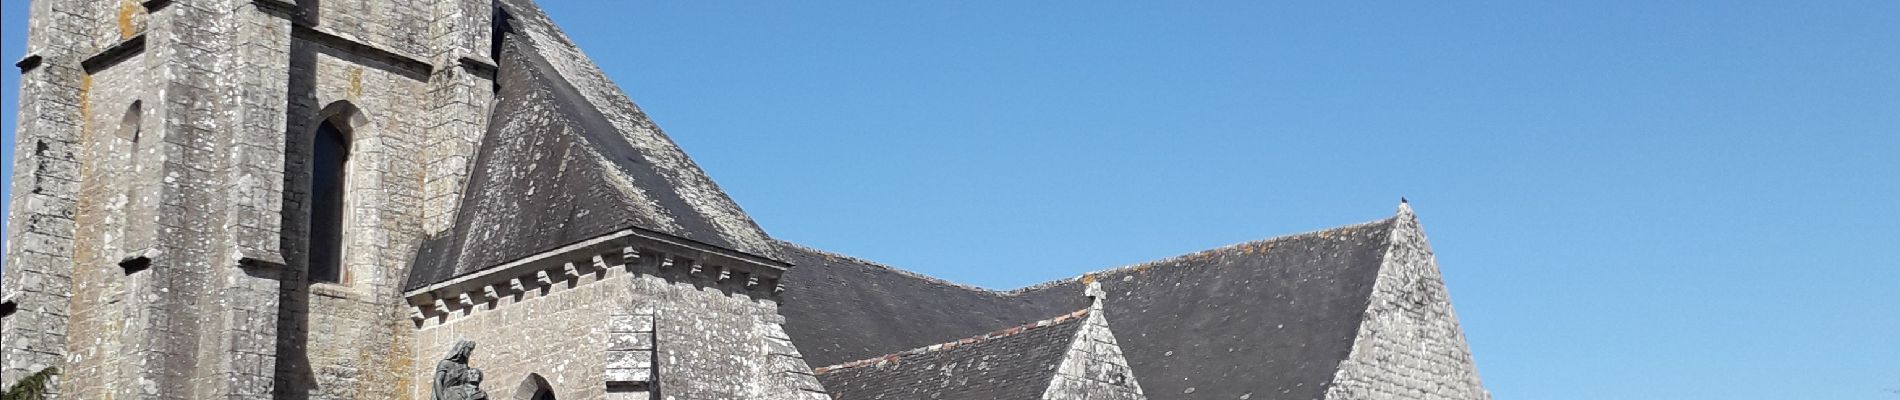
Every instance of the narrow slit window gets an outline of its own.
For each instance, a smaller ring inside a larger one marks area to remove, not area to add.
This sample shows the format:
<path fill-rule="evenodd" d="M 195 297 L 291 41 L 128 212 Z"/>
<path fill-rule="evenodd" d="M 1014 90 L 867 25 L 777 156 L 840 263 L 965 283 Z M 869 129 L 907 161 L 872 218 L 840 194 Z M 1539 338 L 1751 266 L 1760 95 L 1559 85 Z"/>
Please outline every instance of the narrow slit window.
<path fill-rule="evenodd" d="M 345 223 L 347 178 L 350 143 L 348 135 L 329 121 L 322 122 L 315 133 L 312 156 L 312 165 L 310 226 L 308 247 L 310 279 L 314 281 L 336 283 L 343 282 L 343 234 Z"/>
<path fill-rule="evenodd" d="M 120 123 L 118 135 L 124 142 L 125 150 L 134 162 L 120 164 L 122 190 L 119 202 L 117 236 L 123 249 L 130 241 L 124 239 L 132 232 L 133 209 L 142 185 L 138 175 L 138 166 L 136 162 L 139 156 L 141 135 L 142 103 L 138 101 L 133 101 Z M 150 256 L 127 256 L 119 261 L 119 265 L 125 274 L 130 275 L 148 269 L 151 262 Z M 124 248 L 128 252 L 134 249 Z"/>

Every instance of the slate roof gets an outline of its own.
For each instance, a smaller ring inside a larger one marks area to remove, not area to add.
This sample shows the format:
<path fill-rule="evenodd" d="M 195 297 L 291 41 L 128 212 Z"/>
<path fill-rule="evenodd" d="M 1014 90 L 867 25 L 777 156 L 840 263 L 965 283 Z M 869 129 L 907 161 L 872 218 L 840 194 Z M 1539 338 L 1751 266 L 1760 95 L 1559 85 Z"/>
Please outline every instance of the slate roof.
<path fill-rule="evenodd" d="M 1053 381 L 1055 370 L 1087 319 L 1088 309 L 1083 309 L 1054 318 L 977 336 L 884 356 L 815 369 L 815 374 L 834 400 L 885 399 L 987 400 L 1008 399 L 1040 399 Z"/>
<path fill-rule="evenodd" d="M 453 227 L 421 245 L 404 290 L 413 290 L 573 243 L 627 229 L 640 229 L 775 260 L 778 252 L 768 237 L 555 26 L 532 0 L 500 0 L 506 18 L 500 18 L 496 59 L 498 92 Z"/>
<path fill-rule="evenodd" d="M 1132 369 L 1151 399 L 1190 398 L 1320 399 L 1341 361 L 1348 356 L 1397 219 L 1410 217 L 1403 215 L 1378 221 L 1235 245 L 1004 292 L 954 285 L 885 266 L 787 243 L 781 247 L 795 267 L 786 273 L 780 310 L 786 317 L 786 330 L 807 360 L 818 366 L 945 341 L 1059 312 L 1089 306 L 1081 293 L 1087 279 L 1101 282 L 1106 293 L 1105 311 Z"/>

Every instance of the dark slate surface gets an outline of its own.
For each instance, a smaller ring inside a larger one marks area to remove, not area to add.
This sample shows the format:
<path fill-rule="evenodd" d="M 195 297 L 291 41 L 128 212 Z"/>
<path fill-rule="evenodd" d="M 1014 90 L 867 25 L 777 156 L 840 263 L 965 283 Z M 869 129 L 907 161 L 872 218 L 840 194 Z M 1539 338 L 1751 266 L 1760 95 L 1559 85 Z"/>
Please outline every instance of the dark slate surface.
<path fill-rule="evenodd" d="M 404 288 L 412 290 L 570 244 L 625 229 L 637 228 L 774 259 L 778 255 L 763 233 L 670 142 L 585 59 L 571 59 L 579 54 L 530 0 L 506 0 L 503 6 L 513 18 L 506 21 L 515 30 L 503 33 L 497 55 L 499 91 L 452 229 L 423 244 Z M 589 100 L 585 90 L 611 91 L 613 101 Z M 629 120 L 642 132 L 624 132 Z M 557 63 L 564 65 L 572 76 L 564 75 Z"/>
<path fill-rule="evenodd" d="M 932 350 L 920 350 L 896 354 L 874 362 L 860 363 L 836 369 L 820 369 L 817 376 L 834 400 L 887 399 L 990 400 L 1039 399 L 1052 382 L 1055 370 L 1086 318 L 1081 314 L 1072 314 L 1048 325 L 997 334 L 969 342 Z"/>
<path fill-rule="evenodd" d="M 815 366 L 831 365 L 979 335 L 1005 327 L 1019 325 L 1044 319 L 1059 312 L 999 293 L 957 285 L 857 259 L 786 243 L 781 250 L 793 267 L 781 281 L 788 289 L 781 295 L 782 313 L 788 317 L 786 328 L 809 363 Z M 1072 294 L 1080 299 L 1084 294 L 1078 290 Z M 982 307 L 981 312 L 974 312 L 969 307 Z"/>
<path fill-rule="evenodd" d="M 1090 275 L 1109 294 L 1104 310 L 1144 391 L 1151 399 L 1234 399 L 1251 393 L 1250 399 L 1320 399 L 1341 360 L 1347 356 L 1370 295 L 1394 220 L 1386 220 L 1236 245 Z M 787 318 L 786 330 L 812 365 L 824 365 L 949 340 L 970 330 L 987 330 L 1018 323 L 1032 315 L 1046 315 L 1088 306 L 1082 277 L 1008 292 L 997 292 L 954 286 L 862 262 L 788 245 L 783 248 L 797 266 L 787 273 L 781 311 Z M 894 303 L 879 307 L 866 306 L 878 302 Z"/>

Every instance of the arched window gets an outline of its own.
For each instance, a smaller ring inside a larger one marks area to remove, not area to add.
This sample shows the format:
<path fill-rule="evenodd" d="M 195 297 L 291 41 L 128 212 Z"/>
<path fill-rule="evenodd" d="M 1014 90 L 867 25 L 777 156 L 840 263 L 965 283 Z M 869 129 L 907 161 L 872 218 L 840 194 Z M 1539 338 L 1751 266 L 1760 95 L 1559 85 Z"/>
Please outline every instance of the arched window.
<path fill-rule="evenodd" d="M 117 134 L 121 138 L 127 140 L 134 145 L 139 141 L 140 129 L 140 125 L 142 117 L 142 103 L 139 101 L 133 101 L 122 118 Z"/>
<path fill-rule="evenodd" d="M 314 134 L 310 165 L 312 173 L 310 192 L 310 202 L 308 254 L 310 280 L 337 283 L 345 281 L 343 262 L 344 249 L 343 236 L 347 213 L 347 187 L 351 142 L 349 135 L 332 121 L 322 121 Z"/>
<path fill-rule="evenodd" d="M 116 200 L 118 211 L 117 237 L 122 246 L 128 243 L 125 239 L 130 231 L 132 211 L 143 183 L 137 173 L 142 126 L 142 103 L 134 100 L 128 108 L 115 135 L 122 141 L 123 151 L 130 154 L 131 162 L 119 163 L 120 184 L 122 188 L 121 197 Z M 120 261 L 120 266 L 127 275 L 148 269 L 151 259 L 144 257 L 137 257 Z"/>
<path fill-rule="evenodd" d="M 529 374 L 517 388 L 513 400 L 556 400 L 552 387 L 548 384 L 547 380 L 538 374 Z"/>

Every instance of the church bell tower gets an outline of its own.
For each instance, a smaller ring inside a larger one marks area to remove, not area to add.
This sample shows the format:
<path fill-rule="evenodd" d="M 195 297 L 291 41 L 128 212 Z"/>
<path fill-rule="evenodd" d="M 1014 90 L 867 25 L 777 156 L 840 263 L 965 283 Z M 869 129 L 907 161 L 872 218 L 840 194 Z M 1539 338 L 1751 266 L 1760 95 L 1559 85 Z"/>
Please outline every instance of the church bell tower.
<path fill-rule="evenodd" d="M 33 0 L 22 75 L 4 274 L 0 288 L 7 314 L 0 326 L 0 386 L 46 368 L 59 368 L 53 395 L 69 399 L 220 399 L 395 398 L 402 385 L 413 327 L 402 307 L 400 287 L 416 245 L 451 221 L 493 98 L 495 68 L 491 53 L 495 6 L 486 0 Z"/>

